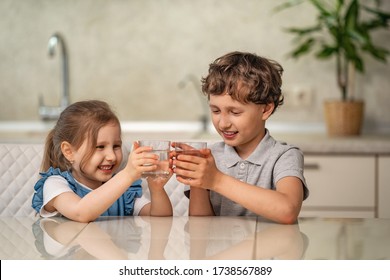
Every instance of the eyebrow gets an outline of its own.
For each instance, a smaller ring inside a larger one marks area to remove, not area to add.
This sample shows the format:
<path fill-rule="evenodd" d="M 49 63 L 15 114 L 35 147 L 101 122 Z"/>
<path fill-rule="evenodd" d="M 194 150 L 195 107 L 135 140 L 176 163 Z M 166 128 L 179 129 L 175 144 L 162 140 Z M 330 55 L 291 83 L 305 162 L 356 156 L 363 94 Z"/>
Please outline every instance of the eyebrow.
<path fill-rule="evenodd" d="M 109 141 L 103 140 L 105 141 L 99 141 L 95 144 L 98 145 L 106 145 L 110 144 L 110 141 Z M 112 143 L 115 145 L 120 144 L 122 144 L 123 141 L 120 139 L 116 140 L 115 139 Z"/>
<path fill-rule="evenodd" d="M 225 109 L 230 110 L 243 110 L 243 108 L 236 106 L 227 106 L 229 107 L 224 107 Z M 219 109 L 220 107 L 216 105 L 212 104 L 209 104 L 209 107 L 212 108 L 217 108 Z"/>

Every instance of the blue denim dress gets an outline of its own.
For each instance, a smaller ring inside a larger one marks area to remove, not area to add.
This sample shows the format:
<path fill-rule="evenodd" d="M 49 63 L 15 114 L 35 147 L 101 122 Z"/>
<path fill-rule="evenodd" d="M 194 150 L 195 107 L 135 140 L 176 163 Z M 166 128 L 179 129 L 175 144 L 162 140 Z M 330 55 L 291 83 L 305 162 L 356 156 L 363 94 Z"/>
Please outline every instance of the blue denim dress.
<path fill-rule="evenodd" d="M 88 194 L 91 190 L 87 189 L 76 182 L 71 173 L 68 171 L 61 172 L 61 170 L 57 168 L 50 167 L 47 172 L 42 172 L 39 174 L 43 177 L 35 184 L 34 189 L 35 191 L 32 200 L 32 206 L 38 214 L 43 204 L 43 187 L 45 182 L 47 178 L 54 175 L 58 175 L 62 177 L 67 180 L 69 186 L 78 196 L 83 197 Z M 121 197 L 103 213 L 102 212 L 101 216 L 129 216 L 133 215 L 135 198 L 142 196 L 142 191 L 141 180 L 137 180 L 129 187 Z"/>

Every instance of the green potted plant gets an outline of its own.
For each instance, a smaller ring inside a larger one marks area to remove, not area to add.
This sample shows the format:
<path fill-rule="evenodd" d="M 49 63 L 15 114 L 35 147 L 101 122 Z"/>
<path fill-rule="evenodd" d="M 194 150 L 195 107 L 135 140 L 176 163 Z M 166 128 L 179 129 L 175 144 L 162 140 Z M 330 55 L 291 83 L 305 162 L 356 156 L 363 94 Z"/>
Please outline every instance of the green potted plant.
<path fill-rule="evenodd" d="M 312 53 L 319 59 L 335 59 L 336 80 L 340 93 L 340 100 L 324 100 L 324 111 L 328 134 L 334 136 L 359 135 L 363 121 L 364 101 L 354 98 L 354 87 L 355 71 L 365 73 L 364 61 L 368 54 L 380 61 L 385 62 L 389 51 L 382 47 L 375 45 L 372 40 L 372 31 L 380 29 L 388 29 L 390 14 L 380 9 L 380 0 L 368 0 L 362 1 L 356 0 L 290 0 L 278 5 L 274 10 L 279 11 L 305 3 L 310 4 L 317 13 L 315 22 L 313 26 L 302 28 L 287 28 L 286 31 L 293 34 L 296 45 L 289 54 L 293 59 Z M 371 2 L 375 7 L 367 6 Z"/>

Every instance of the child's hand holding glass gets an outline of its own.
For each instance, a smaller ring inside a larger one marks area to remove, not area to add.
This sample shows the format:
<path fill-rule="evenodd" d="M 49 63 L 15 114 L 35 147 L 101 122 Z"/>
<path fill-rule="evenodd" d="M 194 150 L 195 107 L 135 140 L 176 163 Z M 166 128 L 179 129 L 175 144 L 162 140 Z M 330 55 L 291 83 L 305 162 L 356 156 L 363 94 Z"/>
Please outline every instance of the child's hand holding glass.
<path fill-rule="evenodd" d="M 139 143 L 135 141 L 133 144 L 133 149 L 129 155 L 128 162 L 125 168 L 129 173 L 133 177 L 137 179 L 141 178 L 145 172 L 154 172 L 157 168 L 159 161 L 159 157 L 157 154 L 151 153 L 153 147 L 145 146 L 141 147 Z"/>
<path fill-rule="evenodd" d="M 204 185 L 207 172 L 210 171 L 208 167 L 209 165 L 207 157 L 210 155 L 210 151 L 207 147 L 207 142 L 176 142 L 172 145 L 175 148 L 174 155 L 175 158 L 173 162 L 174 168 L 174 172 L 178 181 L 185 184 L 197 187 L 200 187 Z"/>

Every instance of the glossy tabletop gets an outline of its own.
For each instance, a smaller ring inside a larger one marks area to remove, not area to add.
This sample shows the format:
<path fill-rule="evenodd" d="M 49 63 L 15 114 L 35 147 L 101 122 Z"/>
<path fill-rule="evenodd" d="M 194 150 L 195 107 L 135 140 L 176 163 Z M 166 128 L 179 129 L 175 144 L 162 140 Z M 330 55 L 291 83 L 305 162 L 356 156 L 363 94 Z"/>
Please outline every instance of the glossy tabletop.
<path fill-rule="evenodd" d="M 144 260 L 149 259 L 166 260 L 253 259 L 286 259 L 373 260 L 390 259 L 390 219 L 347 219 L 301 218 L 296 225 L 283 225 L 260 221 L 255 217 L 184 217 L 113 217 L 101 218 L 88 224 L 75 222 L 62 218 L 41 219 L 10 217 L 0 217 L 0 259 L 71 259 L 75 260 L 80 259 L 129 259 Z"/>

